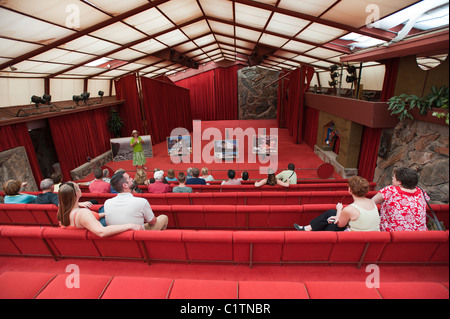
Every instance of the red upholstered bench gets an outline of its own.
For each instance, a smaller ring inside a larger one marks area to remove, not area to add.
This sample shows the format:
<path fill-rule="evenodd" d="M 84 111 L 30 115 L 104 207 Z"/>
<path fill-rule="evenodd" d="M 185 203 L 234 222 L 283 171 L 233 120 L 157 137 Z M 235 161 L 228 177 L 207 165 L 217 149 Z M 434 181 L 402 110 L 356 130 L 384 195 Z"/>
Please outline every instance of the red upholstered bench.
<path fill-rule="evenodd" d="M 287 263 L 308 262 L 314 261 L 315 262 L 328 262 L 333 246 L 337 241 L 337 236 L 335 232 L 309 232 L 287 231 L 283 234 L 285 235 L 285 243 L 283 247 L 282 261 Z"/>
<path fill-rule="evenodd" d="M 170 294 L 169 299 L 237 299 L 238 295 L 238 282 L 234 281 L 205 280 L 197 280 L 177 279 L 174 283 Z"/>
<path fill-rule="evenodd" d="M 79 288 L 72 288 L 71 286 L 67 286 L 66 282 L 71 273 L 57 275 L 37 296 L 36 299 L 99 299 L 111 280 L 111 276 L 96 275 L 84 274 L 80 271 L 79 278 Z"/>
<path fill-rule="evenodd" d="M 190 206 L 182 205 L 173 205 L 172 208 L 172 212 L 179 228 L 205 228 L 206 224 L 205 223 L 205 219 L 202 205 L 194 205 Z"/>
<path fill-rule="evenodd" d="M 70 229 L 64 229 L 59 227 L 57 228 L 45 228 L 43 237 L 51 249 L 56 255 L 57 258 L 77 257 L 90 258 L 99 258 L 102 256 L 92 240 L 88 240 L 88 229 L 78 229 L 74 230 Z"/>
<path fill-rule="evenodd" d="M 273 231 L 269 232 L 259 231 L 236 231 L 233 236 L 234 246 L 234 258 L 235 262 L 249 263 L 251 268 L 253 263 L 280 263 L 282 254 L 284 239 L 284 232 L 280 231 Z"/>
<path fill-rule="evenodd" d="M 440 283 L 428 282 L 381 282 L 379 288 L 377 288 L 380 294 L 383 299 L 449 299 L 449 290 Z"/>
<path fill-rule="evenodd" d="M 87 239 L 93 242 L 98 251 L 100 256 L 108 258 L 131 259 L 137 259 L 142 260 L 144 256 L 140 248 L 138 241 L 134 240 L 135 231 L 128 231 L 104 238 L 102 238 L 97 236 L 91 232 L 87 232 Z"/>
<path fill-rule="evenodd" d="M 1 274 L 0 275 L 0 299 L 32 299 L 36 297 L 40 292 L 44 288 L 56 277 L 56 275 L 47 273 L 27 272 L 6 272 Z"/>
<path fill-rule="evenodd" d="M 3 226 L 0 235 L 2 239 L 1 254 L 8 255 L 36 256 L 45 257 L 54 257 L 46 242 L 43 239 L 44 228 L 29 226 Z"/>
<path fill-rule="evenodd" d="M 419 262 L 430 262 L 434 254 L 441 244 L 448 243 L 448 233 L 441 231 L 411 232 L 405 231 L 403 232 L 390 232 L 391 240 L 386 246 L 381 255 L 379 261 L 382 262 L 406 262 L 410 263 Z M 448 263 L 448 258 L 446 262 Z"/>
<path fill-rule="evenodd" d="M 376 288 L 367 288 L 367 287 L 364 281 L 358 282 L 347 282 L 343 281 L 329 282 L 331 281 L 323 282 L 312 282 L 305 282 L 306 288 L 311 299 L 382 299 Z"/>
<path fill-rule="evenodd" d="M 204 231 L 198 232 L 194 231 L 190 232 L 188 231 L 182 233 L 182 239 L 185 244 L 187 255 L 189 261 L 201 261 L 212 262 L 216 261 L 227 262 L 233 262 L 233 232 L 227 231 Z"/>
<path fill-rule="evenodd" d="M 151 231 L 145 231 L 135 231 L 134 238 L 135 240 L 140 242 L 145 257 L 149 262 L 158 261 L 187 262 L 187 258 L 185 246 L 182 237 L 183 231 L 179 230 Z"/>
<path fill-rule="evenodd" d="M 114 277 L 109 284 L 101 299 L 167 299 L 174 280 L 173 279 L 159 278 L 126 277 Z"/>
<path fill-rule="evenodd" d="M 308 299 L 309 297 L 307 293 L 305 285 L 303 283 L 295 282 L 282 282 L 260 281 L 239 281 L 239 299 Z"/>
<path fill-rule="evenodd" d="M 236 206 L 232 205 L 204 205 L 204 212 L 205 224 L 207 228 L 226 228 L 237 229 L 237 217 Z"/>

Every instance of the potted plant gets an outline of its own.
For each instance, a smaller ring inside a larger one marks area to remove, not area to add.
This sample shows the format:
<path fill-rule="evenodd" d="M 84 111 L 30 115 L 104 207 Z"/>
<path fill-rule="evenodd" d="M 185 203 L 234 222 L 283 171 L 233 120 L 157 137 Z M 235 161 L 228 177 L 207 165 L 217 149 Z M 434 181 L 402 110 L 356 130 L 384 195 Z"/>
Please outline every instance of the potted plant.
<path fill-rule="evenodd" d="M 113 134 L 115 138 L 121 137 L 121 129 L 124 124 L 123 120 L 120 116 L 118 111 L 112 108 L 110 110 L 110 115 L 107 121 L 107 125 L 109 129 Z"/>
<path fill-rule="evenodd" d="M 449 87 L 443 86 L 439 89 L 435 86 L 433 86 L 430 93 L 423 97 L 419 97 L 415 95 L 403 94 L 396 96 L 394 96 L 388 100 L 388 110 L 391 111 L 391 115 L 396 115 L 401 121 L 407 118 L 414 119 L 413 113 L 417 113 L 414 109 L 418 109 L 418 114 L 425 117 L 430 109 L 436 108 L 443 109 L 448 109 L 448 101 Z M 439 118 L 448 117 L 448 112 L 438 112 L 434 111 L 433 115 Z"/>

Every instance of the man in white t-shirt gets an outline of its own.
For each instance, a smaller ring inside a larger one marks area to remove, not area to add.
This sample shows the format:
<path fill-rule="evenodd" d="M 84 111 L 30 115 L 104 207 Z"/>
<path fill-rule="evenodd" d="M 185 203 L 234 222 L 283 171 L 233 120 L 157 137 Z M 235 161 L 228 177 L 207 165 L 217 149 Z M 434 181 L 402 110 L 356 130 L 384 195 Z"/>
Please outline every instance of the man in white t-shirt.
<path fill-rule="evenodd" d="M 106 225 L 118 225 L 130 223 L 141 225 L 146 230 L 163 230 L 167 228 L 168 218 L 166 215 L 160 215 L 155 217 L 148 201 L 144 198 L 134 197 L 132 193 L 133 187 L 133 179 L 123 170 L 119 170 L 111 179 L 111 185 L 118 193 L 116 197 L 106 200 L 104 206 L 106 217 L 105 215 Z"/>

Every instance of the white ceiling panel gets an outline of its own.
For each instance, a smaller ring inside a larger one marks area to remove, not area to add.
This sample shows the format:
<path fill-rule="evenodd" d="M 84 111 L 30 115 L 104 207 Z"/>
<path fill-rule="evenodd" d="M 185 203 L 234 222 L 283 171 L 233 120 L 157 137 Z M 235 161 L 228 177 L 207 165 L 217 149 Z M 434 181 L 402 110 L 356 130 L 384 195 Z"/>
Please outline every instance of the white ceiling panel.
<path fill-rule="evenodd" d="M 180 24 L 188 21 L 202 16 L 203 14 L 198 5 L 197 4 L 196 0 L 177 0 L 175 1 L 170 1 L 163 4 L 158 7 L 170 20 L 177 24 Z"/>
<path fill-rule="evenodd" d="M 253 27 L 258 28 L 264 28 L 271 14 L 270 11 L 237 3 L 236 2 L 236 7 L 235 11 L 236 13 L 236 23 Z"/>
<path fill-rule="evenodd" d="M 282 47 L 283 49 L 295 52 L 302 53 L 306 51 L 310 50 L 314 48 L 314 46 L 307 44 L 302 43 L 294 40 L 291 40 Z"/>
<path fill-rule="evenodd" d="M 111 15 L 116 16 L 125 12 L 130 11 L 135 8 L 149 3 L 147 0 L 125 0 L 127 1 L 119 0 L 89 0 L 89 2 L 104 11 Z"/>
<path fill-rule="evenodd" d="M 315 48 L 315 49 L 308 51 L 307 54 L 313 56 L 324 59 L 326 59 L 340 55 L 340 54 L 334 51 L 322 48 Z"/>
<path fill-rule="evenodd" d="M 74 64 L 74 65 L 83 63 L 90 59 L 94 58 L 94 55 L 85 54 L 72 51 L 63 50 L 56 48 L 38 55 L 32 58 L 31 60 L 42 61 L 49 61 L 53 62 L 70 64 Z"/>
<path fill-rule="evenodd" d="M 0 38 L 0 56 L 2 57 L 6 57 L 13 58 L 27 53 L 28 52 L 38 49 L 42 47 L 42 45 L 33 44 L 19 41 L 12 40 L 4 38 Z"/>
<path fill-rule="evenodd" d="M 133 26 L 149 35 L 154 35 L 165 31 L 170 29 L 176 26 L 171 22 L 155 8 L 153 8 L 140 13 L 135 15 L 124 20 L 127 23 Z"/>
<path fill-rule="evenodd" d="M 296 0 L 281 0 L 279 7 L 285 9 L 302 13 L 317 17 L 327 10 L 327 9 L 337 1 L 334 0 L 300 0 L 302 1 Z"/>
<path fill-rule="evenodd" d="M 219 33 L 231 36 L 234 36 L 234 26 L 229 24 L 214 21 L 210 20 L 209 23 L 213 32 Z"/>
<path fill-rule="evenodd" d="M 0 9 L 0 36 L 3 37 L 37 43 L 38 44 L 48 44 L 55 41 L 73 34 L 74 31 L 48 23 L 1 8 Z"/>
<path fill-rule="evenodd" d="M 206 0 L 199 0 L 200 5 L 201 3 L 202 8 L 204 11 L 206 16 L 218 18 L 223 19 L 229 21 L 233 21 L 233 5 L 231 1 Z"/>
<path fill-rule="evenodd" d="M 106 56 L 109 58 L 127 61 L 129 60 L 133 60 L 142 57 L 146 56 L 145 55 L 144 53 L 136 51 L 137 50 L 128 49 L 124 49 L 113 54 Z"/>
<path fill-rule="evenodd" d="M 214 35 L 210 34 L 193 41 L 200 47 L 205 46 L 210 44 L 216 41 L 215 40 Z"/>
<path fill-rule="evenodd" d="M 152 39 L 140 43 L 136 45 L 131 47 L 131 48 L 147 54 L 150 54 L 167 48 L 167 46 L 158 41 Z"/>
<path fill-rule="evenodd" d="M 309 21 L 297 18 L 282 14 L 275 13 L 270 21 L 269 25 L 267 26 L 267 30 L 280 34 L 286 35 L 291 37 L 297 34 L 306 26 L 310 23 Z"/>
<path fill-rule="evenodd" d="M 276 47 L 280 47 L 284 45 L 288 40 L 285 38 L 283 38 L 267 34 L 263 34 L 259 42 L 268 46 Z"/>
<path fill-rule="evenodd" d="M 163 43 L 168 46 L 174 46 L 186 41 L 189 40 L 179 29 L 172 31 L 164 34 L 155 38 L 157 40 Z"/>
<path fill-rule="evenodd" d="M 102 55 L 110 51 L 120 48 L 120 46 L 112 43 L 88 36 L 84 36 L 82 37 L 64 44 L 60 46 L 62 48 L 91 54 Z"/>
<path fill-rule="evenodd" d="M 182 31 L 190 38 L 194 38 L 210 33 L 211 31 L 206 20 L 202 20 L 195 23 L 194 23 L 182 28 Z"/>
<path fill-rule="evenodd" d="M 146 35 L 132 28 L 121 22 L 119 22 L 111 25 L 98 30 L 89 34 L 93 36 L 99 37 L 99 38 L 116 43 L 123 45 L 146 37 Z"/>
<path fill-rule="evenodd" d="M 262 32 L 260 32 L 244 28 L 238 27 L 236 27 L 236 37 L 250 41 L 255 42 L 257 42 Z"/>
<path fill-rule="evenodd" d="M 343 30 L 317 23 L 313 23 L 300 33 L 296 38 L 303 40 L 305 40 L 316 43 L 324 43 L 332 40 L 341 36 L 348 31 Z"/>

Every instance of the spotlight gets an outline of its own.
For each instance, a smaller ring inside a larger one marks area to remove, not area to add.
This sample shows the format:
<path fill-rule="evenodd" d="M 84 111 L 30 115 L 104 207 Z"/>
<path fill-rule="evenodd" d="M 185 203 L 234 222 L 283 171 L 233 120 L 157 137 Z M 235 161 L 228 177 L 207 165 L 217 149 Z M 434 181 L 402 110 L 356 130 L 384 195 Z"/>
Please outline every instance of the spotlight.
<path fill-rule="evenodd" d="M 333 80 L 338 77 L 339 77 L 339 73 L 335 72 L 330 74 L 332 80 Z"/>
<path fill-rule="evenodd" d="M 346 82 L 348 83 L 352 83 L 353 82 L 357 79 L 356 77 L 352 75 L 348 75 L 346 78 Z"/>
<path fill-rule="evenodd" d="M 87 102 L 90 96 L 90 92 L 85 92 L 80 95 L 82 97 L 82 101 L 83 100 L 85 105 L 87 105 Z"/>
<path fill-rule="evenodd" d="M 335 87 L 337 85 L 337 81 L 335 80 L 327 82 L 329 83 L 330 87 Z"/>
<path fill-rule="evenodd" d="M 98 90 L 98 94 L 100 97 L 100 102 L 98 103 L 101 103 L 103 99 L 104 93 L 104 92 L 100 90 L 99 92 Z"/>
<path fill-rule="evenodd" d="M 348 73 L 351 74 L 355 73 L 356 71 L 356 67 L 352 65 L 349 65 L 347 68 Z"/>
<path fill-rule="evenodd" d="M 330 71 L 333 72 L 337 71 L 338 70 L 338 66 L 337 65 L 333 65 L 330 67 Z"/>
<path fill-rule="evenodd" d="M 36 104 L 34 105 L 38 108 L 39 104 L 45 104 L 47 101 L 40 97 L 35 95 L 34 94 L 31 98 L 31 102 Z"/>
<path fill-rule="evenodd" d="M 83 98 L 79 95 L 73 95 L 73 101 L 76 102 L 76 105 L 79 106 L 79 102 L 83 100 Z"/>
<path fill-rule="evenodd" d="M 43 100 L 44 100 L 47 102 L 45 103 L 49 105 L 51 101 L 51 95 L 45 94 L 42 96 Z"/>

